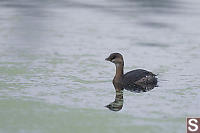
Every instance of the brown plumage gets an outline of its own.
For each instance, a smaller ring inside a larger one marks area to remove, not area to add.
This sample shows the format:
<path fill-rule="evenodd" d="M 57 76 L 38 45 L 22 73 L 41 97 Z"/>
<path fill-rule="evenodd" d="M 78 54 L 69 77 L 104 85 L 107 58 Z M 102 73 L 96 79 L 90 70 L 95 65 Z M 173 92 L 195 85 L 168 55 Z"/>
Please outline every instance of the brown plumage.
<path fill-rule="evenodd" d="M 125 74 L 124 73 L 124 63 L 123 56 L 119 53 L 111 53 L 109 57 L 104 60 L 106 60 L 111 62 L 115 64 L 116 68 L 116 73 L 113 80 L 113 84 L 117 92 L 123 89 L 131 90 L 131 88 L 135 88 L 136 86 L 150 86 L 148 85 L 155 87 L 157 83 L 157 80 L 156 75 L 151 72 L 141 69 L 137 69 L 129 72 Z M 146 91 L 150 88 L 147 88 L 147 90 L 143 89 L 140 91 Z M 137 90 L 138 91 L 141 89 Z M 141 87 L 142 88 L 144 87 Z"/>

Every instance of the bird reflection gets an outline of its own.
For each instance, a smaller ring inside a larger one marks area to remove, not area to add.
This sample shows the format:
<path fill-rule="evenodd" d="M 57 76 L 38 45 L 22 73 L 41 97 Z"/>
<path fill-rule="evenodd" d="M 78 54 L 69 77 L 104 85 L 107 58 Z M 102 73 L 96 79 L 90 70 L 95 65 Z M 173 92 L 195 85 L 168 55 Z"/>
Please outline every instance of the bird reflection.
<path fill-rule="evenodd" d="M 121 91 L 116 91 L 116 94 L 114 102 L 111 103 L 105 106 L 106 107 L 111 110 L 114 111 L 118 111 L 122 109 L 123 105 L 123 90 L 119 90 Z"/>
<path fill-rule="evenodd" d="M 116 90 L 116 94 L 114 102 L 112 102 L 109 104 L 104 107 L 106 107 L 112 111 L 119 111 L 121 110 L 123 106 L 123 101 L 124 103 L 123 98 L 123 90 Z M 155 84 L 147 84 L 145 85 L 133 85 L 126 88 L 124 88 L 124 89 L 129 91 L 138 93 L 150 91 L 151 90 L 155 87 L 157 87 L 157 85 Z"/>

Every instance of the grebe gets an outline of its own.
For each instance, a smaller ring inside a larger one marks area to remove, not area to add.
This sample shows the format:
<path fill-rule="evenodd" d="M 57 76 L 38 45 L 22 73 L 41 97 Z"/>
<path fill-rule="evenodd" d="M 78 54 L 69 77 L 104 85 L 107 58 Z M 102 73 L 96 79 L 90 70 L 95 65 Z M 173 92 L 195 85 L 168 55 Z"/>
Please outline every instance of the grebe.
<path fill-rule="evenodd" d="M 138 69 L 134 70 L 129 72 L 125 74 L 124 73 L 124 63 L 123 56 L 119 53 L 111 53 L 109 57 L 104 60 L 106 60 L 111 62 L 115 64 L 116 68 L 116 73 L 113 80 L 113 84 L 115 88 L 116 91 L 119 91 L 124 89 L 137 92 L 145 92 L 154 88 L 157 84 L 157 80 L 156 75 L 151 72 L 147 71 L 148 70 Z M 150 86 L 151 87 L 146 87 L 146 86 Z M 143 87 L 144 85 L 145 87 L 145 88 Z M 135 89 L 136 88 L 138 89 Z"/>

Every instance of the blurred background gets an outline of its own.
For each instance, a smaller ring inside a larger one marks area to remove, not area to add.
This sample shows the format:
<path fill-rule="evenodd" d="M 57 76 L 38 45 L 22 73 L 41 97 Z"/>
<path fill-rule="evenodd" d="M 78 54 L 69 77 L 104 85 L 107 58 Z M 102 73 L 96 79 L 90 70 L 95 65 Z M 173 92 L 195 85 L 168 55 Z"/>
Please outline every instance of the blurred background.
<path fill-rule="evenodd" d="M 200 116 L 200 70 L 199 72 L 200 64 L 200 0 L 109 0 L 52 0 L 0 0 L 0 133 L 103 133 L 119 133 L 123 132 L 130 133 L 182 133 L 186 131 L 185 120 L 187 116 Z M 112 81 L 115 71 L 114 65 L 103 60 L 112 52 L 119 52 L 124 55 L 125 63 L 125 72 L 138 68 L 146 69 L 158 74 L 159 82 L 159 86 L 148 92 L 136 94 L 128 91 L 124 91 L 124 104 L 122 109 L 118 112 L 113 112 L 104 107 L 115 99 L 115 93 Z"/>

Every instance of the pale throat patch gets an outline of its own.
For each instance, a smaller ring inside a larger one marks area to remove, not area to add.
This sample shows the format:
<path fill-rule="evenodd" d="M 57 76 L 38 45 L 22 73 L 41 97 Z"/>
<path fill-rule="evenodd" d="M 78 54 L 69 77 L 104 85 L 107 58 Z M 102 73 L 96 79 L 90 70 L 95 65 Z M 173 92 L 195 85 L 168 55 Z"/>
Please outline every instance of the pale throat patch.
<path fill-rule="evenodd" d="M 110 61 L 114 63 L 115 61 L 115 60 L 114 58 L 113 60 Z"/>

